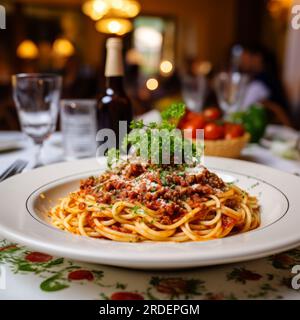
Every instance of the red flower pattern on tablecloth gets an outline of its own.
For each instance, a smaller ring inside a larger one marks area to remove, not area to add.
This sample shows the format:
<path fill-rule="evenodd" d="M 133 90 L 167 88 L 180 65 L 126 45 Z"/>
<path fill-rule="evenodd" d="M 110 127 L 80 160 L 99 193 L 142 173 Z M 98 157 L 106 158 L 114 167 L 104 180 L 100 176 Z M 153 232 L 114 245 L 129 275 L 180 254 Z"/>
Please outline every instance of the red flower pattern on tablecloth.
<path fill-rule="evenodd" d="M 127 292 L 116 292 L 112 294 L 110 299 L 113 300 L 144 300 L 144 298 L 141 294 L 137 293 Z"/>
<path fill-rule="evenodd" d="M 234 268 L 231 272 L 227 274 L 227 279 L 230 280 L 235 280 L 236 282 L 240 282 L 244 284 L 248 281 L 257 281 L 261 279 L 262 277 L 263 276 L 259 274 L 252 271 L 248 270 L 244 268 Z"/>
<path fill-rule="evenodd" d="M 47 254 L 42 253 L 38 252 L 31 252 L 25 256 L 25 260 L 32 262 L 42 263 L 47 262 L 53 259 L 53 257 Z"/>
<path fill-rule="evenodd" d="M 88 270 L 84 270 L 80 269 L 81 270 L 76 270 L 69 273 L 68 275 L 68 279 L 71 280 L 84 280 L 93 281 L 94 279 L 93 273 L 92 272 Z"/>

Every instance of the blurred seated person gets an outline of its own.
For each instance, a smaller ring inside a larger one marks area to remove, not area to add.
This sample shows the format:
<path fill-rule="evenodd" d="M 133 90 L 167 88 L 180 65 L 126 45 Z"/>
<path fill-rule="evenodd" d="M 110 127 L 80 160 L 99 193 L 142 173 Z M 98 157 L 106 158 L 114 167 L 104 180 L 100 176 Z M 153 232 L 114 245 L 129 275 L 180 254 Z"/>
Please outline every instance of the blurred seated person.
<path fill-rule="evenodd" d="M 280 78 L 275 56 L 270 51 L 263 47 L 257 46 L 245 47 L 241 55 L 239 68 L 241 72 L 247 74 L 250 78 L 250 83 L 246 92 L 243 104 L 246 107 L 258 102 L 262 102 L 275 118 L 274 120 L 288 126 L 292 125 L 288 116 L 289 110 L 289 104 Z"/>

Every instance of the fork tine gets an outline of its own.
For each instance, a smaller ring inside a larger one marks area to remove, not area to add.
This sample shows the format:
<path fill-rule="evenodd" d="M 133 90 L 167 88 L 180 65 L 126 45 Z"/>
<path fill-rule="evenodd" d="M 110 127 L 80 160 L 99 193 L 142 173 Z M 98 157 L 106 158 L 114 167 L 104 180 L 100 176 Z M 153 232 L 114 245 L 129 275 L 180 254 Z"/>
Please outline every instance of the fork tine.
<path fill-rule="evenodd" d="M 27 166 L 27 162 L 23 160 L 15 160 L 0 176 L 0 182 L 1 182 L 10 177 L 14 175 L 23 171 L 23 169 Z"/>
<path fill-rule="evenodd" d="M 21 173 L 26 167 L 28 164 L 28 162 L 27 161 L 23 161 L 23 159 L 21 163 L 20 161 L 20 164 L 18 168 L 17 169 L 15 174 Z"/>
<path fill-rule="evenodd" d="M 15 169 L 18 162 L 18 160 L 14 161 L 0 176 L 0 181 L 2 181 L 12 173 Z"/>

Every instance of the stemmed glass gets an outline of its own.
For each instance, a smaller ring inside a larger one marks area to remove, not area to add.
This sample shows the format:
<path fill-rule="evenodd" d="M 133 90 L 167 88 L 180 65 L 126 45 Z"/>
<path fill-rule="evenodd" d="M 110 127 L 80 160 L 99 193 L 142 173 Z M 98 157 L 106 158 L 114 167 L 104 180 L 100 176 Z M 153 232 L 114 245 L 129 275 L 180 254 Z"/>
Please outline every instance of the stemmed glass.
<path fill-rule="evenodd" d="M 231 113 L 236 112 L 240 108 L 244 98 L 247 86 L 248 81 L 248 77 L 238 72 L 223 72 L 216 76 L 215 83 L 215 88 L 218 101 L 220 106 L 224 112 L 227 119 Z"/>
<path fill-rule="evenodd" d="M 202 75 L 185 75 L 184 77 L 183 75 L 182 90 L 183 100 L 189 109 L 196 112 L 200 112 L 203 106 L 204 101 L 205 97 L 206 87 L 206 80 L 204 76 Z"/>
<path fill-rule="evenodd" d="M 22 131 L 32 139 L 35 145 L 35 158 L 34 156 L 32 167 L 34 167 L 42 165 L 40 156 L 43 143 L 54 131 L 56 127 L 62 83 L 62 79 L 60 76 L 53 74 L 17 74 L 12 77 L 13 91 L 13 96 L 17 109 Z"/>

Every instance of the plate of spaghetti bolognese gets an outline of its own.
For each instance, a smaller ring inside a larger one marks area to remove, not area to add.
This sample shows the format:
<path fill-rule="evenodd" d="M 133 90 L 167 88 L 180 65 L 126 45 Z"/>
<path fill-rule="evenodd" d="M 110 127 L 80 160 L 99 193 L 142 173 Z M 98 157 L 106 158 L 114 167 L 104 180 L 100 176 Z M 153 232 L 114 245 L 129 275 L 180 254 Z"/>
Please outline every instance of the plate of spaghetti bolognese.
<path fill-rule="evenodd" d="M 82 261 L 125 267 L 145 269 L 170 269 L 213 265 L 255 259 L 292 248 L 300 244 L 300 234 L 298 228 L 300 221 L 298 210 L 300 203 L 298 192 L 300 181 L 298 177 L 264 166 L 240 160 L 206 157 L 204 165 L 191 168 L 181 165 L 153 165 L 138 158 L 128 158 L 112 168 L 107 168 L 106 159 L 90 159 L 52 165 L 36 169 L 11 178 L 0 184 L 1 211 L 0 216 L 0 234 L 9 239 L 37 250 Z"/>

